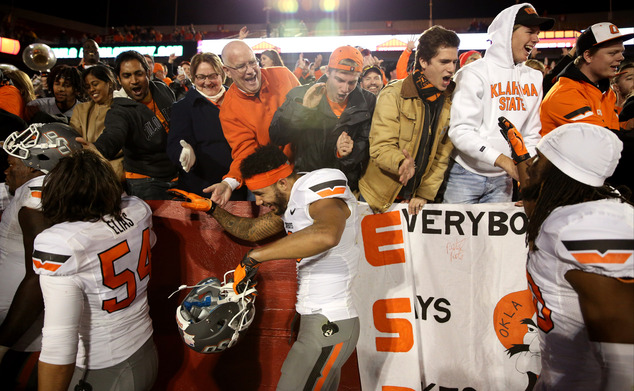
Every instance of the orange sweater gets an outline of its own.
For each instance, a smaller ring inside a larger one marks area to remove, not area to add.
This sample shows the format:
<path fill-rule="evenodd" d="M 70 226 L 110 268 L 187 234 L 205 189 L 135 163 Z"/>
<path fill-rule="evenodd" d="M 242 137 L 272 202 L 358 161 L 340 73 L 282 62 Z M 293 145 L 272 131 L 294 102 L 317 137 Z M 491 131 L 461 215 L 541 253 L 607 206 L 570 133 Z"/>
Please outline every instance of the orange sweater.
<path fill-rule="evenodd" d="M 618 117 L 615 110 L 616 95 L 609 87 L 604 94 L 595 86 L 589 83 L 575 80 L 565 77 L 560 77 L 557 82 L 549 91 L 542 101 L 540 108 L 540 116 L 542 124 L 541 136 L 545 135 L 557 127 L 567 123 L 578 122 L 588 123 L 615 130 L 619 130 Z"/>
<path fill-rule="evenodd" d="M 232 162 L 229 172 L 224 178 L 231 177 L 242 183 L 239 167 L 243 159 L 255 151 L 258 146 L 270 143 L 269 132 L 269 126 L 276 111 L 285 100 L 286 95 L 292 88 L 299 86 L 299 82 L 293 73 L 285 67 L 272 67 L 261 69 L 261 90 L 256 94 L 247 94 L 237 88 L 235 84 L 230 87 L 226 93 L 219 116 L 224 134 L 232 150 Z M 290 149 L 287 145 L 284 152 L 290 157 Z"/>
<path fill-rule="evenodd" d="M 397 63 L 396 68 L 396 78 L 400 80 L 405 78 L 409 75 L 407 70 L 410 57 L 412 53 L 409 49 L 405 49 L 400 56 Z"/>
<path fill-rule="evenodd" d="M 19 90 L 15 86 L 11 85 L 5 85 L 0 88 L 0 108 L 1 108 L 25 120 L 24 106 L 24 102 Z"/>

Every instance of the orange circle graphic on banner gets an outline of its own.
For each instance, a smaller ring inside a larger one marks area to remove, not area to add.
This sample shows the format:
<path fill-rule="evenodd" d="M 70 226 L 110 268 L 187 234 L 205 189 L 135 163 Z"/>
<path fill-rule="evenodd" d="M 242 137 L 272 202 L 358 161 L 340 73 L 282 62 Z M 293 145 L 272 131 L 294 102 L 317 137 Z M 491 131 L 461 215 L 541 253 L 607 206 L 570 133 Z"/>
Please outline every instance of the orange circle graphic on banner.
<path fill-rule="evenodd" d="M 526 319 L 531 319 L 536 311 L 533 302 L 532 295 L 528 289 L 507 294 L 497 304 L 494 310 L 493 317 L 493 326 L 499 340 L 507 350 L 516 344 L 522 344 L 524 336 L 528 330 L 528 325 L 522 322 Z"/>

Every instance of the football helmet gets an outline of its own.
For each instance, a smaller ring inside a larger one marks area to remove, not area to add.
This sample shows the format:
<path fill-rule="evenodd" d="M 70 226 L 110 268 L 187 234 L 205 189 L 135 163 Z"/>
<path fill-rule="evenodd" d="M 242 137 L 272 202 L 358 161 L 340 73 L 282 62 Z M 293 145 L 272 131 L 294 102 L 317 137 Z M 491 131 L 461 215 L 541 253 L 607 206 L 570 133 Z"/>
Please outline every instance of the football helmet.
<path fill-rule="evenodd" d="M 74 151 L 82 149 L 82 145 L 74 139 L 81 136 L 75 130 L 66 124 L 54 122 L 45 124 L 39 123 L 31 124 L 27 129 L 10 134 L 4 142 L 3 147 L 4 151 L 9 155 L 23 160 L 26 165 L 42 172 L 48 174 L 63 157 L 70 155 Z"/>
<path fill-rule="evenodd" d="M 252 287 L 238 295 L 234 292 L 232 280 L 221 283 L 217 277 L 211 277 L 202 280 L 196 284 L 176 310 L 176 319 L 181 337 L 187 346 L 200 353 L 217 353 L 234 346 L 245 332 L 254 319 L 256 290 Z M 225 281 L 227 280 L 227 275 L 234 271 L 230 271 L 225 274 Z"/>

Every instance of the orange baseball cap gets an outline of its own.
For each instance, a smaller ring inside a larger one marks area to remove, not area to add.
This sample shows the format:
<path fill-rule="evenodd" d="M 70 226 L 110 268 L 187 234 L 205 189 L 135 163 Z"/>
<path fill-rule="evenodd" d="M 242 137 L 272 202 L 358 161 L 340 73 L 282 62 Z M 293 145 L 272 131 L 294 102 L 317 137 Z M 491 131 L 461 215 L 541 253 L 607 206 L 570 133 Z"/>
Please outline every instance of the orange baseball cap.
<path fill-rule="evenodd" d="M 328 66 L 329 69 L 336 69 L 345 71 L 356 72 L 361 72 L 362 68 L 363 61 L 363 57 L 358 49 L 348 45 L 337 48 L 333 51 L 330 56 Z M 342 61 L 347 59 L 353 61 L 356 65 L 348 65 L 342 64 Z"/>

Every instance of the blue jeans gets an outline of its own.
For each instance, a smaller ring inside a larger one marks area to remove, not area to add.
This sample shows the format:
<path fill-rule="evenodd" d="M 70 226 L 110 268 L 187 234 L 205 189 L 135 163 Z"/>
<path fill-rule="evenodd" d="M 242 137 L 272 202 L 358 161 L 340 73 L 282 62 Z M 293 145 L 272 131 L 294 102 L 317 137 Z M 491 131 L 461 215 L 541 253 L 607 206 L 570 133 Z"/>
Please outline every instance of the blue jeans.
<path fill-rule="evenodd" d="M 452 160 L 450 164 L 449 173 L 447 180 L 446 189 L 444 195 L 443 203 L 460 204 L 493 203 L 508 202 L 512 202 L 513 189 L 512 178 L 506 174 L 494 177 L 488 177 L 473 173 L 465 169 L 459 164 Z"/>
<path fill-rule="evenodd" d="M 166 191 L 177 186 L 177 181 L 169 181 L 152 178 L 140 178 L 138 179 L 126 179 L 127 189 L 127 193 L 138 197 L 144 200 L 170 200 L 174 197 Z"/>

